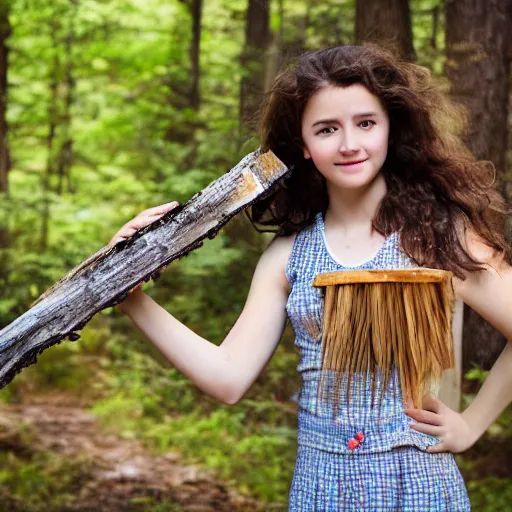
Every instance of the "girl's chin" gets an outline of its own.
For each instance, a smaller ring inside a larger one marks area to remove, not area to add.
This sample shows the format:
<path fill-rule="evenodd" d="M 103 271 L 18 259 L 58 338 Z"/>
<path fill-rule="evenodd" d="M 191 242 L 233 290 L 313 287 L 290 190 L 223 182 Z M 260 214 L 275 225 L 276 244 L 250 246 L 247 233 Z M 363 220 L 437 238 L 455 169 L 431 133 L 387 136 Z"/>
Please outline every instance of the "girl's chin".
<path fill-rule="evenodd" d="M 361 174 L 348 175 L 341 176 L 341 175 L 326 177 L 328 187 L 340 190 L 356 190 L 366 188 L 376 184 L 379 180 L 376 180 L 380 173 L 376 175 L 370 175 L 361 173 Z"/>

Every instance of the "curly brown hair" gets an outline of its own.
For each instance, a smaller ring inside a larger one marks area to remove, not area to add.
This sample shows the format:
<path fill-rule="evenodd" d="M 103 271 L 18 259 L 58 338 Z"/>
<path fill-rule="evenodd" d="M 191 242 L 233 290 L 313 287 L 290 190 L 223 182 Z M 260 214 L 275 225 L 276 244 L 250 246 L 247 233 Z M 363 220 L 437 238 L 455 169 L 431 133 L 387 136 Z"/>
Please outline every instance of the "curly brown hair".
<path fill-rule="evenodd" d="M 307 52 L 298 57 L 295 63 L 282 70 L 264 100 L 260 110 L 260 136 L 263 150 L 272 150 L 292 171 L 290 177 L 279 185 L 270 195 L 253 205 L 250 216 L 253 223 L 273 228 L 281 235 L 291 234 L 310 224 L 317 213 L 327 211 L 328 201 L 325 179 L 311 161 L 304 158 L 301 125 L 302 116 L 308 100 L 326 85 L 345 87 L 357 83 L 363 85 L 380 100 L 389 117 L 390 125 L 388 154 L 382 170 L 388 189 L 373 220 L 374 229 L 385 236 L 395 231 L 399 231 L 402 250 L 421 266 L 446 269 L 464 280 L 464 271 L 475 271 L 484 268 L 466 249 L 465 234 L 468 227 L 487 244 L 510 261 L 510 249 L 502 233 L 507 211 L 503 198 L 493 187 L 495 169 L 491 162 L 476 160 L 460 139 L 468 117 L 463 108 L 449 101 L 433 83 L 430 72 L 426 68 L 400 60 L 390 52 L 371 44 L 360 46 L 341 46 Z"/>

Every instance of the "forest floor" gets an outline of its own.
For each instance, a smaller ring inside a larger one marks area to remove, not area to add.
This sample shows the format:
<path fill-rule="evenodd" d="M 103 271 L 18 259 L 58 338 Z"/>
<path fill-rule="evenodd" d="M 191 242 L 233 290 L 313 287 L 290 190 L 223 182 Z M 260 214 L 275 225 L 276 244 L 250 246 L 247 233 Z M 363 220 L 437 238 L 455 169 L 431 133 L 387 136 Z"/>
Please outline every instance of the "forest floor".
<path fill-rule="evenodd" d="M 59 508 L 59 512 L 121 512 L 125 511 L 192 512 L 223 512 L 262 511 L 261 507 L 251 500 L 240 496 L 202 469 L 181 463 L 179 454 L 154 455 L 137 440 L 125 439 L 102 431 L 95 419 L 72 395 L 52 396 L 30 396 L 30 402 L 12 405 L 0 403 L 0 448 L 22 456 L 29 446 L 30 452 L 52 453 L 63 459 L 80 463 L 80 483 L 77 487 L 75 495 Z M 10 505 L 12 511 L 26 510 L 21 503 Z"/>
<path fill-rule="evenodd" d="M 136 439 L 126 439 L 105 430 L 88 410 L 88 404 L 68 392 L 31 392 L 20 395 L 21 399 L 13 404 L 0 402 L 0 512 L 128 512 L 264 512 L 285 510 L 282 506 L 263 505 L 237 493 L 234 485 L 221 481 L 203 468 L 184 463 L 177 452 L 154 453 Z M 495 429 L 489 432 L 466 454 L 457 457 L 469 489 L 474 508 L 485 512 L 510 511 L 512 462 L 512 444 L 507 430 Z"/>

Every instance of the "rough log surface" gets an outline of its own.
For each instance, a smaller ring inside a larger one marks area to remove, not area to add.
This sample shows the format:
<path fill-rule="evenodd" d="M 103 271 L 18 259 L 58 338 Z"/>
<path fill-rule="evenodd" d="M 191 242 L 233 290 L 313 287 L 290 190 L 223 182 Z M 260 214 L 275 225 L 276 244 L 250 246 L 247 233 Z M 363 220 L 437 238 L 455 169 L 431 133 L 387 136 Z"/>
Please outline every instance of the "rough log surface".
<path fill-rule="evenodd" d="M 169 212 L 153 223 L 137 231 L 131 238 L 106 246 L 76 267 L 38 299 L 34 306 L 0 332 L 0 388 L 8 384 L 21 369 L 36 362 L 38 354 L 67 337 L 73 342 L 79 338 L 77 332 L 98 312 L 121 302 L 132 288 L 142 282 L 157 277 L 161 268 L 200 246 L 206 237 L 213 238 L 224 224 L 232 217 L 269 191 L 270 187 L 290 172 L 272 152 L 262 153 L 258 150 L 245 157 L 230 171 L 214 181 L 184 204 Z"/>

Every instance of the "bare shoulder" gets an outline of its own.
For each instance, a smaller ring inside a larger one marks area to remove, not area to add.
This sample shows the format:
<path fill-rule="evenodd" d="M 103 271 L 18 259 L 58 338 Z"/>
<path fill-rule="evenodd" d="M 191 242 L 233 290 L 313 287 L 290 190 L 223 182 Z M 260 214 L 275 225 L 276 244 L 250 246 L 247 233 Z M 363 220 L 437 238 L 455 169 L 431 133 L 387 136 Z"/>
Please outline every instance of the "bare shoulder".
<path fill-rule="evenodd" d="M 289 289 L 289 284 L 286 278 L 285 270 L 292 252 L 296 234 L 286 236 L 276 236 L 269 245 L 262 255 L 258 264 L 257 272 L 263 272 L 271 274 L 273 277 L 278 279 L 280 284 L 288 291 Z"/>
<path fill-rule="evenodd" d="M 467 272 L 464 280 L 456 278 L 453 281 L 455 291 L 467 304 L 473 302 L 474 296 L 505 282 L 509 283 L 512 278 L 512 268 L 506 261 L 503 254 L 491 247 L 477 234 L 472 230 L 467 229 L 464 242 L 467 251 L 474 259 L 481 263 L 482 270 L 474 272 Z"/>
<path fill-rule="evenodd" d="M 480 262 L 485 266 L 492 268 L 500 265 L 503 259 L 501 254 L 500 254 L 493 248 L 488 245 L 485 240 L 480 237 L 473 229 L 467 229 L 465 235 L 464 244 L 465 242 L 465 248 L 474 259 Z"/>

